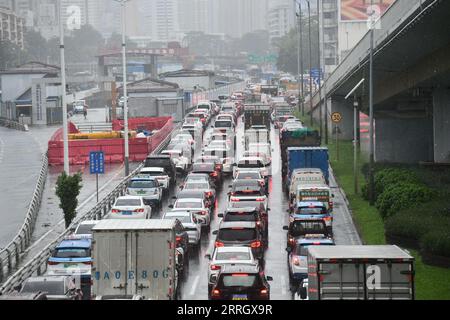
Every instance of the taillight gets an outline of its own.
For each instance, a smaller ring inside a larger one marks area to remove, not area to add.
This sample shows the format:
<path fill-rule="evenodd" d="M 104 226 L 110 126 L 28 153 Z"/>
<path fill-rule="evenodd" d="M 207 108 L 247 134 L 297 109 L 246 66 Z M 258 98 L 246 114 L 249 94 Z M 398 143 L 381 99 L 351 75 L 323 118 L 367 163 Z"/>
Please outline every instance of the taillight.
<path fill-rule="evenodd" d="M 112 209 L 112 213 L 119 213 L 119 210 L 116 209 Z"/>
<path fill-rule="evenodd" d="M 217 177 L 218 176 L 217 172 L 213 172 L 209 174 L 213 177 Z"/>
<path fill-rule="evenodd" d="M 291 237 L 290 238 L 289 236 L 288 241 L 292 246 L 295 242 L 295 239 Z"/>
<path fill-rule="evenodd" d="M 268 290 L 266 289 L 262 289 L 260 292 L 261 295 L 267 295 L 268 294 Z"/>
<path fill-rule="evenodd" d="M 261 241 L 256 241 L 251 243 L 251 248 L 260 248 L 261 246 Z"/>
<path fill-rule="evenodd" d="M 221 170 L 221 165 L 216 165 L 215 168 L 217 170 Z"/>
<path fill-rule="evenodd" d="M 260 202 L 265 201 L 265 198 L 259 197 L 255 199 L 257 200 L 255 201 Z"/>
<path fill-rule="evenodd" d="M 145 210 L 141 208 L 142 209 L 138 209 L 134 210 L 134 212 L 139 213 L 143 213 Z"/>
<path fill-rule="evenodd" d="M 220 291 L 218 289 L 214 289 L 212 292 L 212 296 L 219 296 L 220 295 Z"/>
<path fill-rule="evenodd" d="M 59 262 L 49 261 L 48 260 L 48 265 L 55 265 L 59 264 Z"/>
<path fill-rule="evenodd" d="M 257 221 L 256 224 L 257 226 L 261 226 L 261 222 L 259 221 Z"/>
<path fill-rule="evenodd" d="M 206 196 L 210 198 L 211 196 L 212 198 L 212 192 L 209 191 L 205 193 Z"/>
<path fill-rule="evenodd" d="M 224 247 L 224 243 L 220 242 L 221 241 L 216 241 L 215 244 L 216 249 L 218 247 Z"/>
<path fill-rule="evenodd" d="M 204 216 L 207 215 L 207 211 L 200 211 L 199 214 Z"/>
<path fill-rule="evenodd" d="M 204 122 L 207 120 L 204 118 L 202 118 L 201 121 Z"/>
<path fill-rule="evenodd" d="M 83 264 L 88 265 L 92 265 L 92 261 L 87 261 L 83 262 Z"/>
<path fill-rule="evenodd" d="M 220 270 L 221 268 L 221 266 L 219 265 L 211 265 L 210 268 L 212 270 Z"/>
<path fill-rule="evenodd" d="M 296 256 L 293 260 L 294 265 L 299 266 L 300 265 L 300 261 Z"/>
<path fill-rule="evenodd" d="M 176 242 L 181 242 L 182 241 L 182 237 L 178 236 L 176 238 Z"/>

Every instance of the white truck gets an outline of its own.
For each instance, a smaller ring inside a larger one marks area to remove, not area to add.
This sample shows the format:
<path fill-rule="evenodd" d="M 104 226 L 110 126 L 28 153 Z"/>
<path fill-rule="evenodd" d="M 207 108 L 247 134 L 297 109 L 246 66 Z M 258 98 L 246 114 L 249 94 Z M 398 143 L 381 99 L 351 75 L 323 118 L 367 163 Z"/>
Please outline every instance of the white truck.
<path fill-rule="evenodd" d="M 92 294 L 94 299 L 98 296 L 118 296 L 141 295 L 144 299 L 157 300 L 173 300 L 177 298 L 178 292 L 178 274 L 176 268 L 176 243 L 175 220 L 102 220 L 92 229 L 93 233 L 92 255 L 93 259 L 92 276 Z"/>
<path fill-rule="evenodd" d="M 407 252 L 394 245 L 383 245 L 381 246 L 309 246 L 308 251 L 308 290 L 307 295 L 310 300 L 415 300 L 414 277 L 415 273 L 414 258 Z M 303 288 L 303 297 L 307 296 Z"/>

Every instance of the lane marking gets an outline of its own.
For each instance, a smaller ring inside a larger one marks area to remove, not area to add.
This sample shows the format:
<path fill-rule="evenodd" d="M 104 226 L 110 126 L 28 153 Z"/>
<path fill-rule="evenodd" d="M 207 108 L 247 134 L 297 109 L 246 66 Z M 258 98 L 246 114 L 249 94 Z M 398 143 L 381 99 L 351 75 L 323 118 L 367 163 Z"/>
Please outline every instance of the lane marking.
<path fill-rule="evenodd" d="M 190 291 L 190 295 L 192 296 L 196 294 L 195 293 L 197 289 L 198 284 L 200 277 L 198 274 L 195 278 L 193 285 Z"/>

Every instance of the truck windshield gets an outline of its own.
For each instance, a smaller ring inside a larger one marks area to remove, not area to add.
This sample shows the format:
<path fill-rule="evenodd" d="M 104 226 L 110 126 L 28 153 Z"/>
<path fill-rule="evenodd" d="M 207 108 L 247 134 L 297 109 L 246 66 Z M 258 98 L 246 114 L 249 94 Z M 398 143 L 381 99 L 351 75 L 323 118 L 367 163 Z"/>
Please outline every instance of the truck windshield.
<path fill-rule="evenodd" d="M 157 182 L 153 180 L 134 180 L 129 183 L 129 188 L 143 189 L 148 188 L 156 188 L 157 186 Z"/>
<path fill-rule="evenodd" d="M 223 241 L 251 241 L 256 239 L 256 231 L 255 229 L 245 228 L 236 228 L 234 229 L 220 229 L 217 238 Z"/>
<path fill-rule="evenodd" d="M 221 279 L 219 286 L 224 287 L 248 287 L 246 288 L 257 286 L 259 285 L 258 277 L 256 275 L 240 274 L 236 274 L 232 275 L 224 275 Z"/>

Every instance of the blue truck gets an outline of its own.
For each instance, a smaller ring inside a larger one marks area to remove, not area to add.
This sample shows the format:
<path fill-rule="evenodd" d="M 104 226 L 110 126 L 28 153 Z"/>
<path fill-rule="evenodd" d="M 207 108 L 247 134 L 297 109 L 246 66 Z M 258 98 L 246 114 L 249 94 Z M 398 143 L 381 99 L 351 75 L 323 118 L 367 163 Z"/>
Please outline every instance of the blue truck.
<path fill-rule="evenodd" d="M 287 149 L 287 166 L 288 170 L 287 175 L 287 181 L 288 185 L 290 184 L 291 174 L 295 169 L 310 168 L 316 168 L 321 169 L 328 185 L 329 181 L 329 157 L 328 148 L 324 147 L 291 147 Z"/>

